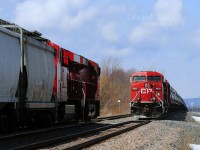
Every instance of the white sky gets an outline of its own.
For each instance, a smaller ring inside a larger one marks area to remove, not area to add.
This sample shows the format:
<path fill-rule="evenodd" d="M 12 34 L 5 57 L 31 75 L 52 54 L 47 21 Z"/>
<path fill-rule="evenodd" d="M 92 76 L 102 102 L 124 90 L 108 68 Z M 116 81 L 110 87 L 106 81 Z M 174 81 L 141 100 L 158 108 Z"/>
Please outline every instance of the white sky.
<path fill-rule="evenodd" d="M 0 0 L 0 18 L 17 24 L 29 30 L 36 30 L 40 32 L 47 38 L 67 49 L 93 60 L 101 64 L 102 60 L 107 57 L 112 56 L 121 60 L 123 68 L 127 69 L 134 68 L 137 70 L 154 70 L 163 73 L 171 84 L 183 98 L 195 98 L 200 97 L 199 79 L 200 75 L 200 20 L 199 15 L 200 1 L 194 0 L 153 0 L 149 1 L 143 0 L 94 0 L 7 0 Z"/>

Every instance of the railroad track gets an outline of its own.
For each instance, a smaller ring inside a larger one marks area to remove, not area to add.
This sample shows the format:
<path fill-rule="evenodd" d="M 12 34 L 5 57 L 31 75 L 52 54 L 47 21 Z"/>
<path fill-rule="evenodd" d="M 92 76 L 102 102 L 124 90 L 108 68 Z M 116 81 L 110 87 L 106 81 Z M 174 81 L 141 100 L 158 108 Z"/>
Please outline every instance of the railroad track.
<path fill-rule="evenodd" d="M 34 135 L 40 133 L 45 133 L 51 131 L 64 129 L 69 128 L 78 127 L 76 126 L 81 126 L 93 123 L 94 122 L 86 122 L 88 123 L 83 123 L 68 125 L 64 125 L 56 126 L 45 128 L 33 130 L 24 131 L 13 133 L 2 135 L 0 137 L 0 141 L 3 141 L 8 140 L 12 138 L 25 137 L 25 136 Z"/>
<path fill-rule="evenodd" d="M 105 135 L 104 133 L 97 136 L 92 136 L 92 138 L 90 138 L 82 142 L 77 142 L 79 143 L 73 142 L 76 144 L 73 144 L 64 148 L 66 150 L 77 150 L 85 148 L 93 145 L 106 140 L 113 137 L 126 132 L 137 128 L 146 124 L 150 123 L 150 121 L 141 121 L 140 123 L 137 121 L 129 121 L 131 122 L 126 122 L 126 124 L 120 124 L 114 125 L 111 127 L 112 129 L 115 128 L 113 132 L 112 130 L 111 132 L 106 130 L 107 133 Z M 119 128 L 116 127 L 121 127 Z"/>
<path fill-rule="evenodd" d="M 172 112 L 174 113 L 169 113 L 158 118 L 149 118 L 146 120 L 138 120 L 138 122 L 136 121 L 129 122 L 125 125 L 122 125 L 122 128 L 120 124 L 119 126 L 121 127 L 112 132 L 107 131 L 106 129 L 106 132 L 109 132 L 109 133 L 97 136 L 91 136 L 93 137 L 88 139 L 88 136 L 86 141 L 85 139 L 84 141 L 79 143 L 75 142 L 73 143 L 76 143 L 69 146 L 65 145 L 62 147 L 66 150 L 76 150 L 85 148 L 93 145 L 103 141 L 109 138 L 111 138 L 118 135 L 123 133 L 134 129 L 149 123 L 152 121 L 150 120 L 161 120 L 166 118 L 175 114 L 177 112 Z M 137 124 L 134 123 L 139 123 Z"/>
<path fill-rule="evenodd" d="M 27 131 L 18 132 L 9 134 L 3 135 L 0 136 L 0 149 L 3 149 L 3 147 L 6 147 L 7 143 L 8 145 L 10 140 L 11 142 L 9 143 L 14 143 L 11 141 L 15 141 L 15 139 L 18 139 L 16 140 L 22 142 L 26 139 L 30 139 L 35 136 L 44 135 L 50 133 L 51 131 L 53 135 L 54 132 L 58 132 L 60 129 L 60 132 L 67 130 L 74 130 L 74 135 L 77 131 L 78 133 L 78 129 L 83 128 L 87 128 L 87 126 L 95 126 L 95 123 L 100 122 L 104 120 L 111 120 L 115 119 L 128 117 L 128 115 L 119 115 L 121 116 L 102 117 L 90 122 L 84 123 L 86 122 L 77 123 L 79 124 L 66 125 L 62 125 L 53 127 L 49 127 L 44 129 L 40 129 Z M 15 144 L 12 146 L 7 148 L 12 149 L 12 148 L 17 146 L 14 146 L 19 144 Z M 97 126 L 101 126 L 103 125 L 99 125 Z M 98 127 L 94 127 L 92 128 L 96 128 Z M 35 143 L 37 143 L 36 141 Z"/>
<path fill-rule="evenodd" d="M 91 121 L 92 122 L 84 122 L 74 123 L 70 125 L 59 125 L 51 127 L 44 128 L 40 129 L 30 130 L 17 132 L 3 135 L 0 136 L 0 141 L 5 140 L 7 140 L 11 138 L 24 137 L 22 136 L 33 135 L 39 133 L 43 133 L 56 130 L 62 129 L 71 128 L 79 126 L 81 126 L 94 123 L 97 122 L 103 121 L 106 120 L 112 120 L 121 118 L 130 117 L 130 114 L 127 114 L 125 115 L 111 116 L 107 117 L 100 117 L 96 119 Z"/>
<path fill-rule="evenodd" d="M 82 137 L 84 140 L 85 138 L 84 137 L 88 136 L 87 137 L 87 140 L 89 135 L 91 136 L 91 139 L 80 143 L 70 144 L 71 145 L 63 149 L 79 149 L 90 146 L 97 143 L 107 139 L 111 137 L 115 136 L 128 131 L 134 129 L 150 122 L 151 121 L 127 121 L 125 122 L 116 124 L 108 125 L 101 127 L 93 129 L 90 129 L 82 132 L 78 132 L 73 134 L 62 136 L 55 138 L 53 138 L 46 140 L 25 145 L 20 146 L 12 148 L 12 150 L 16 150 L 20 149 L 26 150 L 31 149 L 35 149 L 47 147 L 48 149 L 50 148 L 49 145 L 55 144 L 59 144 L 63 142 L 69 142 L 73 140 L 74 141 L 78 140 Z M 105 131 L 106 131 L 107 134 L 105 134 L 101 135 L 101 131 L 102 132 Z M 98 134 L 99 136 L 96 137 L 94 136 Z M 116 131 L 111 131 L 114 129 Z"/>
<path fill-rule="evenodd" d="M 5 146 L 2 141 L 6 141 L 7 143 L 13 143 L 12 140 L 9 142 L 10 139 L 16 140 L 20 141 L 19 138 L 32 140 L 30 141 L 32 142 L 25 143 L 27 142 L 20 144 L 22 145 L 15 145 L 12 147 L 5 148 L 6 149 L 35 149 L 47 147 L 47 149 L 52 148 L 52 145 L 56 146 L 59 145 L 59 148 L 63 143 L 64 147 L 63 149 L 81 149 L 92 145 L 105 140 L 114 136 L 118 135 L 127 131 L 132 130 L 143 125 L 148 123 L 152 121 L 148 120 L 134 120 L 126 121 L 119 123 L 115 120 L 128 117 L 131 115 L 121 115 L 119 116 L 105 117 L 96 119 L 94 122 L 86 123 L 81 123 L 68 126 L 62 126 L 51 128 L 44 129 L 40 130 L 37 130 L 33 132 L 26 132 L 19 134 L 1 137 L 0 137 L 0 149 L 3 150 L 4 148 L 5 147 L 1 147 L 1 146 Z M 35 140 L 29 137 L 34 136 L 39 139 L 42 135 L 47 137 L 49 136 L 51 137 L 38 140 Z M 159 118 L 149 118 L 155 120 L 162 119 L 173 114 L 174 113 L 170 113 Z M 58 130 L 61 130 L 62 134 L 57 134 L 59 135 L 54 136 L 55 132 L 61 132 Z M 104 124 L 99 123 L 102 121 Z M 107 120 L 112 120 L 110 121 L 105 121 Z M 67 132 L 64 130 L 68 130 Z M 70 130 L 74 130 L 73 132 Z"/>
<path fill-rule="evenodd" d="M 112 116 L 106 117 L 100 117 L 96 119 L 98 120 L 110 120 L 123 118 L 132 116 L 130 115 L 132 114 L 125 114 L 123 115 Z"/>
<path fill-rule="evenodd" d="M 97 122 L 83 123 L 78 124 L 74 125 L 62 126 L 57 127 L 38 130 L 37 130 L 33 132 L 25 132 L 20 134 L 3 136 L 0 137 L 0 148 L 1 150 L 8 149 L 14 149 L 12 150 L 21 149 L 37 149 L 47 147 L 47 149 L 52 148 L 53 144 L 55 146 L 59 145 L 59 148 L 61 144 L 65 145 L 63 149 L 81 149 L 92 145 L 105 140 L 112 137 L 136 128 L 148 123 L 152 121 L 148 120 L 135 120 L 125 121 L 120 123 L 116 123 L 118 118 L 124 118 L 130 116 L 130 115 L 123 115 L 119 116 L 99 118 L 98 117 Z M 6 144 L 12 143 L 12 145 L 15 141 L 23 143 L 21 144 L 15 144 L 7 148 Z M 112 120 L 113 124 L 108 121 L 107 122 L 101 120 Z M 22 142 L 27 139 L 31 141 L 32 142 Z M 168 115 L 157 119 L 161 119 L 170 115 L 172 114 L 168 114 Z M 45 136 L 45 138 L 39 137 L 41 136 Z M 62 132 L 58 134 L 56 132 Z M 80 144 L 80 138 L 82 142 Z M 117 120 L 113 120 L 114 118 Z M 102 123 L 99 122 L 102 121 Z M 34 139 L 36 138 L 37 140 Z M 78 143 L 77 141 L 78 138 Z"/>
<path fill-rule="evenodd" d="M 144 118 L 146 117 L 138 118 L 136 119 L 140 120 L 163 120 L 171 117 L 172 116 L 176 115 L 178 113 L 185 113 L 188 111 L 174 111 L 169 113 L 168 113 L 156 118 L 157 117 L 150 117 Z"/>

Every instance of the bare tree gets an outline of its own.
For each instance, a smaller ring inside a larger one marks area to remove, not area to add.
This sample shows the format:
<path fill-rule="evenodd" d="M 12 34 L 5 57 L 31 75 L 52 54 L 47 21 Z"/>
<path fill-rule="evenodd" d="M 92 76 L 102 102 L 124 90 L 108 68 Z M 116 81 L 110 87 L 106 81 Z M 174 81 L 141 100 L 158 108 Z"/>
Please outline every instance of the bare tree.
<path fill-rule="evenodd" d="M 135 69 L 133 69 L 126 71 L 121 67 L 121 63 L 118 59 L 110 57 L 104 60 L 103 59 L 101 69 L 102 67 L 101 80 L 101 110 L 102 108 L 104 114 L 109 113 L 114 114 L 121 113 L 125 113 L 129 112 L 130 94 L 130 85 L 129 80 L 130 76 L 134 71 L 135 73 Z M 119 110 L 119 105 L 118 100 L 120 100 L 120 113 Z"/>
<path fill-rule="evenodd" d="M 113 73 L 112 72 L 120 68 L 121 68 L 121 63 L 119 59 L 111 57 L 109 57 L 102 60 L 102 73 L 109 75 Z"/>

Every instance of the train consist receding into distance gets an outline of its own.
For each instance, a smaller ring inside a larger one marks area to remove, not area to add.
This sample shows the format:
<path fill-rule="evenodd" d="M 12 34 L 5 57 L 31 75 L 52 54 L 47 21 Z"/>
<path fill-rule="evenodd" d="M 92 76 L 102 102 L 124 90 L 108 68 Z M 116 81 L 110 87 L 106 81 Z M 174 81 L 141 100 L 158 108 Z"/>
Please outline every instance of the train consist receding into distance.
<path fill-rule="evenodd" d="M 98 64 L 93 61 L 72 52 L 61 47 L 47 39 L 42 37 L 40 33 L 36 31 L 32 32 L 26 30 L 16 25 L 0 19 L 0 43 L 1 47 L 0 52 L 0 132 L 5 132 L 11 129 L 36 123 L 51 124 L 57 122 L 64 122 L 67 120 L 89 120 L 98 116 L 99 116 L 100 103 L 99 98 L 99 84 L 100 68 Z"/>
<path fill-rule="evenodd" d="M 142 72 L 137 72 L 132 74 L 130 80 L 131 84 L 130 88 L 131 92 L 131 112 L 132 116 L 137 116 L 154 117 L 158 117 L 172 110 L 180 110 L 187 111 L 187 108 L 182 98 L 181 97 L 174 89 L 164 77 L 161 73 L 150 71 L 140 71 Z"/>

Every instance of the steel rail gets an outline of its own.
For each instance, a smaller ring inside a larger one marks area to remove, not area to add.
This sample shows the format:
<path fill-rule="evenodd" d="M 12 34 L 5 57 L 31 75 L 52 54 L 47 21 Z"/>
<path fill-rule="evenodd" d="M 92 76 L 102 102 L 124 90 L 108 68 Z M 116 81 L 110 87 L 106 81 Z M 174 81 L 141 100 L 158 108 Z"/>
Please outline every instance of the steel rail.
<path fill-rule="evenodd" d="M 52 131 L 57 130 L 65 129 L 70 128 L 81 126 L 91 124 L 95 122 L 87 122 L 85 123 L 86 122 L 82 123 L 69 125 L 55 126 L 46 128 L 33 130 L 20 132 L 9 134 L 4 135 L 0 136 L 0 141 L 4 141 L 12 138 L 24 137 L 26 136 L 39 134 Z"/>
<path fill-rule="evenodd" d="M 104 135 L 93 139 L 79 144 L 65 148 L 65 150 L 77 150 L 85 148 L 93 145 L 106 140 L 113 137 L 121 134 L 131 130 L 135 129 L 144 125 L 150 123 L 150 121 L 145 121 L 141 123 L 133 126 L 127 127 L 124 128 L 115 132 L 113 132 L 109 134 Z"/>
<path fill-rule="evenodd" d="M 125 114 L 123 115 L 118 115 L 114 116 L 102 117 L 96 118 L 99 120 L 110 120 L 123 118 L 132 116 L 130 115 L 132 114 Z"/>

